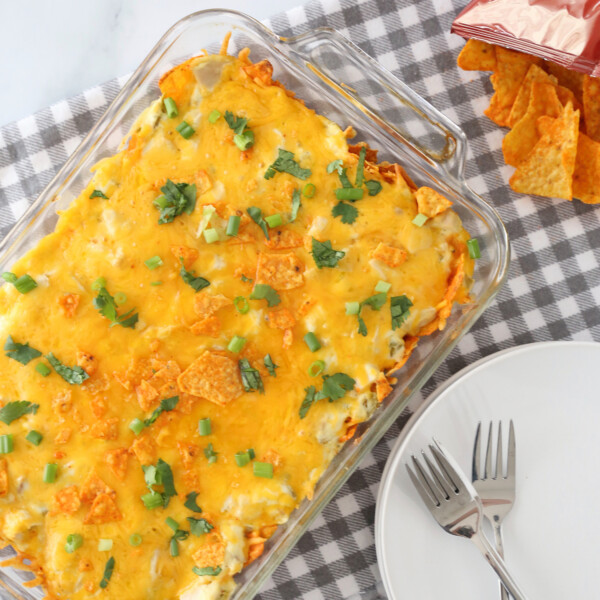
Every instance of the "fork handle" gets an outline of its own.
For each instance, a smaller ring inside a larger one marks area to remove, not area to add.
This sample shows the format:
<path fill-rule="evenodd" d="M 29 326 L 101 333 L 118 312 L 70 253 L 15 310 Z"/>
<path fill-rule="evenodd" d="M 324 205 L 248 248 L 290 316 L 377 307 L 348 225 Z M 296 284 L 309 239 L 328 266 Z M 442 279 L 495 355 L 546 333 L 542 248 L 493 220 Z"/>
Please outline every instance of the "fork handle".
<path fill-rule="evenodd" d="M 485 536 L 479 533 L 476 533 L 470 538 L 481 552 L 492 567 L 508 591 L 515 600 L 528 600 L 508 571 L 506 566 L 502 558 L 489 542 Z"/>
<path fill-rule="evenodd" d="M 494 520 L 493 525 L 495 544 L 496 549 L 500 557 L 504 559 L 504 548 L 503 543 L 502 530 L 500 521 Z M 509 600 L 509 596 L 507 590 L 501 582 L 500 585 L 500 596 L 501 600 Z"/>

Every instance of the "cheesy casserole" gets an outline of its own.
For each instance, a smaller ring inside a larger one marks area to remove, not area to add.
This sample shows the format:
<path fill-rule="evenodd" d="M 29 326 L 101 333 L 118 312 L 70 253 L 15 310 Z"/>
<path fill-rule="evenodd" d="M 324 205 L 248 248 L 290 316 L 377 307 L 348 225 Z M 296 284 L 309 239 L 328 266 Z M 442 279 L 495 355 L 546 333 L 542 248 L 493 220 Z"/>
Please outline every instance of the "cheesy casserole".
<path fill-rule="evenodd" d="M 268 61 L 253 64 L 244 50 L 236 58 L 223 53 L 192 58 L 162 77 L 161 97 L 140 114 L 119 154 L 99 161 L 87 188 L 60 216 L 56 229 L 5 273 L 0 293 L 0 331 L 4 345 L 0 360 L 0 536 L 18 551 L 18 565 L 30 567 L 51 598 L 124 600 L 225 599 L 234 587 L 233 576 L 262 553 L 266 540 L 312 490 L 335 454 L 392 390 L 391 372 L 405 364 L 419 337 L 443 328 L 454 303 L 466 301 L 478 249 L 447 200 L 428 187 L 417 188 L 399 165 L 377 162 L 376 150 L 347 141 L 354 133 L 315 113 L 274 79 Z"/>

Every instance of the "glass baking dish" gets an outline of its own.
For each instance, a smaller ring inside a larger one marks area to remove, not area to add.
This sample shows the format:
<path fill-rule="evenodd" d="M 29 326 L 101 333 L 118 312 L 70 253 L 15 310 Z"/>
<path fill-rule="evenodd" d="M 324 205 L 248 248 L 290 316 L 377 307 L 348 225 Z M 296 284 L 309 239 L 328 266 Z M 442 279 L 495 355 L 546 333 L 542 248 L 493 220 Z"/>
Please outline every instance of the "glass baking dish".
<path fill-rule="evenodd" d="M 398 373 L 394 392 L 383 401 L 370 420 L 359 425 L 354 441 L 345 445 L 327 469 L 318 484 L 312 501 L 304 501 L 268 542 L 264 554 L 237 577 L 238 585 L 232 597 L 236 600 L 252 598 L 314 519 L 403 410 L 411 398 L 423 385 L 492 300 L 506 276 L 509 259 L 509 248 L 506 231 L 496 211 L 470 189 L 463 175 L 467 148 L 465 132 L 336 31 L 324 28 L 293 38 L 279 37 L 252 18 L 234 11 L 207 10 L 195 13 L 179 21 L 167 32 L 137 69 L 105 113 L 39 197 L 0 244 L 0 267 L 3 271 L 54 228 L 57 220 L 56 211 L 66 208 L 79 194 L 90 178 L 90 168 L 100 159 L 118 151 L 129 128 L 138 114 L 160 94 L 157 84 L 159 77 L 175 65 L 203 50 L 217 51 L 225 35 L 231 31 L 230 54 L 249 46 L 253 60 L 267 59 L 273 64 L 275 77 L 313 108 L 344 127 L 351 125 L 358 131 L 355 140 L 364 140 L 380 151 L 379 159 L 399 162 L 418 185 L 427 184 L 451 199 L 467 230 L 479 240 L 483 256 L 477 262 L 472 292 L 472 302 L 455 308 L 444 330 L 422 339 L 409 361 Z M 40 589 L 27 589 L 22 585 L 31 575 L 6 566 L 0 572 L 0 595 L 30 600 L 44 597 Z"/>

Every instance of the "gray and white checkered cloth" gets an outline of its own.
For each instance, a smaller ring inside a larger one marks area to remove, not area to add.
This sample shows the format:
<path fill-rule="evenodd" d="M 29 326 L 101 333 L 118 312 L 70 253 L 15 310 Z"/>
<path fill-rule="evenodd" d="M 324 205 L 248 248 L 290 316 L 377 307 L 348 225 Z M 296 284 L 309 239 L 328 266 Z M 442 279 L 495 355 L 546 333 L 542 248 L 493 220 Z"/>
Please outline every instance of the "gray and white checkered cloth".
<path fill-rule="evenodd" d="M 531 342 L 562 339 L 600 340 L 600 209 L 580 203 L 516 196 L 507 185 L 510 168 L 504 165 L 501 150 L 503 131 L 482 115 L 493 91 L 486 74 L 461 72 L 456 66 L 456 56 L 464 41 L 448 33 L 452 22 L 467 0 L 317 0 L 271 19 L 267 24 L 280 35 L 291 36 L 325 26 L 336 28 L 462 127 L 468 134 L 470 151 L 466 177 L 471 186 L 499 210 L 511 238 L 513 257 L 509 280 L 497 298 L 421 392 L 423 398 L 449 376 L 477 359 L 508 347 Z M 263 600 L 368 598 L 384 596 L 377 566 L 373 529 L 377 490 L 387 456 L 406 418 L 395 424 L 314 523 L 264 587 L 260 596 Z M 32 116 L 0 128 L 0 235 L 4 235 L 65 161 L 126 81 L 119 78 L 48 108 Z"/>

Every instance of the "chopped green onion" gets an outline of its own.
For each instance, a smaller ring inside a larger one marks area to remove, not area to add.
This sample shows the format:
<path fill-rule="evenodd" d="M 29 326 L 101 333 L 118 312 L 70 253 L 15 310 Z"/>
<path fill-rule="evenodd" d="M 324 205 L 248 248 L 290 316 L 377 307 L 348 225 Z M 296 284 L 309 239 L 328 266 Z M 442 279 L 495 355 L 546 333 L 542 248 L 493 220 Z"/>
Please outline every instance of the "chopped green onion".
<path fill-rule="evenodd" d="M 219 235 L 217 230 L 213 228 L 203 230 L 203 235 L 206 242 L 210 244 L 219 241 Z"/>
<path fill-rule="evenodd" d="M 375 291 L 381 293 L 387 293 L 391 288 L 391 283 L 380 280 L 376 285 L 375 287 Z"/>
<path fill-rule="evenodd" d="M 199 576 L 218 576 L 222 570 L 220 566 L 214 567 L 203 567 L 201 568 L 196 566 L 192 568 L 192 572 Z"/>
<path fill-rule="evenodd" d="M 108 198 L 101 190 L 95 189 L 94 189 L 91 194 L 90 193 L 89 199 L 93 199 L 97 197 L 105 199 L 109 199 Z"/>
<path fill-rule="evenodd" d="M 199 435 L 204 436 L 210 435 L 212 431 L 211 423 L 211 419 L 209 418 L 202 418 L 204 419 L 200 419 L 198 423 L 198 427 Z"/>
<path fill-rule="evenodd" d="M 209 464 L 213 464 L 217 461 L 218 457 L 218 453 L 214 451 L 214 449 L 212 443 L 209 443 L 207 447 L 204 450 L 205 457 L 207 458 Z"/>
<path fill-rule="evenodd" d="M 234 299 L 234 305 L 236 309 L 239 313 L 244 314 L 248 313 L 250 309 L 250 306 L 246 298 L 242 296 L 239 296 Z"/>
<path fill-rule="evenodd" d="M 233 140 L 238 149 L 242 151 L 246 151 L 253 146 L 255 140 L 254 138 L 254 134 L 251 130 L 247 129 L 241 133 L 235 135 Z"/>
<path fill-rule="evenodd" d="M 177 521 L 171 517 L 167 517 L 165 520 L 166 524 L 175 532 L 179 529 L 179 525 Z"/>
<path fill-rule="evenodd" d="M 253 448 L 249 448 L 247 451 L 248 454 L 251 460 L 254 460 L 255 456 L 255 452 Z"/>
<path fill-rule="evenodd" d="M 44 377 L 46 377 L 51 373 L 51 369 L 45 365 L 46 364 L 40 362 L 40 363 L 36 364 L 35 369 L 38 373 Z"/>
<path fill-rule="evenodd" d="M 304 337 L 304 340 L 311 352 L 315 352 L 321 348 L 321 345 L 317 338 L 313 332 L 307 332 Z"/>
<path fill-rule="evenodd" d="M 184 120 L 176 127 L 176 131 L 180 133 L 181 136 L 185 139 L 189 139 L 195 132 L 195 130 Z"/>
<path fill-rule="evenodd" d="M 246 452 L 237 452 L 235 455 L 235 459 L 237 466 L 242 467 L 243 467 L 249 463 L 251 459 L 248 451 L 244 451 Z"/>
<path fill-rule="evenodd" d="M 308 371 L 309 376 L 314 377 L 318 376 L 319 375 L 324 371 L 325 367 L 325 362 L 322 360 L 319 360 L 315 361 L 309 366 Z"/>
<path fill-rule="evenodd" d="M 480 259 L 481 255 L 478 239 L 476 238 L 472 238 L 467 241 L 467 247 L 469 254 L 470 258 L 475 259 Z"/>
<path fill-rule="evenodd" d="M 360 304 L 357 300 L 352 302 L 346 302 L 345 304 L 346 310 L 346 314 L 349 315 L 355 315 L 359 314 L 360 310 Z"/>
<path fill-rule="evenodd" d="M 159 280 L 158 281 L 154 281 L 149 284 L 152 286 L 159 286 L 163 284 L 163 282 Z"/>
<path fill-rule="evenodd" d="M 241 220 L 240 216 L 236 215 L 231 215 L 229 218 L 226 230 L 226 235 L 231 236 L 236 236 L 238 232 Z"/>
<path fill-rule="evenodd" d="M 14 448 L 13 443 L 13 434 L 5 434 L 0 436 L 0 454 L 7 454 L 12 452 Z"/>
<path fill-rule="evenodd" d="M 339 188 L 335 190 L 336 198 L 339 200 L 347 200 L 354 201 L 362 199 L 365 191 L 361 188 Z"/>
<path fill-rule="evenodd" d="M 129 540 L 130 545 L 134 546 L 135 547 L 139 546 L 142 542 L 142 538 L 140 534 L 135 533 L 130 535 Z"/>
<path fill-rule="evenodd" d="M 303 188 L 302 190 L 302 194 L 307 198 L 312 198 L 315 194 L 316 190 L 316 186 L 315 185 L 311 183 L 307 183 Z"/>
<path fill-rule="evenodd" d="M 122 292 L 117 292 L 114 296 L 114 300 L 117 305 L 122 305 L 126 303 L 127 301 L 127 295 Z"/>
<path fill-rule="evenodd" d="M 143 421 L 138 418 L 134 418 L 129 425 L 129 428 L 136 436 L 139 435 L 144 428 L 145 426 L 143 422 Z"/>
<path fill-rule="evenodd" d="M 170 541 L 170 556 L 175 557 L 179 556 L 179 550 L 178 541 L 174 536 Z"/>
<path fill-rule="evenodd" d="M 255 461 L 253 464 L 253 474 L 258 477 L 269 478 L 273 478 L 273 464 L 266 462 Z"/>
<path fill-rule="evenodd" d="M 43 435 L 39 432 L 35 430 L 32 430 L 27 434 L 25 439 L 36 446 L 39 446 L 41 442 L 43 439 Z"/>
<path fill-rule="evenodd" d="M 276 214 L 265 217 L 265 220 L 271 229 L 282 225 L 283 222 L 280 214 Z"/>
<path fill-rule="evenodd" d="M 153 270 L 163 265 L 163 262 L 160 256 L 156 255 L 144 261 L 144 263 L 148 269 Z"/>
<path fill-rule="evenodd" d="M 91 286 L 92 291 L 99 291 L 101 288 L 106 287 L 107 283 L 106 279 L 104 277 L 100 277 L 94 281 Z"/>
<path fill-rule="evenodd" d="M 98 542 L 98 551 L 109 551 L 112 549 L 113 545 L 113 540 L 111 539 L 104 539 L 100 538 Z"/>
<path fill-rule="evenodd" d="M 221 115 L 220 111 L 216 110 L 211 111 L 211 112 L 208 117 L 208 121 L 212 124 L 214 124 L 221 116 Z"/>
<path fill-rule="evenodd" d="M 177 106 L 174 100 L 170 97 L 166 97 L 163 101 L 168 117 L 171 118 L 178 116 L 178 111 Z"/>
<path fill-rule="evenodd" d="M 235 335 L 230 341 L 227 348 L 231 352 L 235 353 L 239 353 L 243 348 L 247 340 L 243 337 Z"/>
<path fill-rule="evenodd" d="M 24 274 L 15 281 L 14 286 L 20 293 L 25 294 L 37 287 L 37 284 L 33 278 L 28 274 Z"/>
<path fill-rule="evenodd" d="M 58 465 L 55 463 L 47 463 L 44 468 L 43 479 L 44 483 L 54 483 L 56 479 L 58 469 Z"/>
<path fill-rule="evenodd" d="M 164 500 L 162 494 L 154 491 L 152 491 L 141 496 L 142 501 L 145 507 L 150 510 L 163 506 Z"/>
<path fill-rule="evenodd" d="M 14 273 L 10 272 L 3 272 L 2 274 L 2 278 L 8 283 L 15 284 L 18 278 Z"/>
<path fill-rule="evenodd" d="M 429 218 L 427 216 L 421 213 L 418 213 L 412 221 L 412 223 L 418 227 L 422 227 L 426 222 Z"/>
<path fill-rule="evenodd" d="M 79 534 L 68 534 L 65 546 L 65 551 L 68 553 L 73 553 L 83 545 L 83 537 Z"/>
<path fill-rule="evenodd" d="M 199 237 L 200 235 L 209 224 L 212 217 L 215 214 L 216 210 L 212 205 L 207 205 L 203 207 L 203 215 L 199 224 L 198 230 L 195 237 Z"/>

